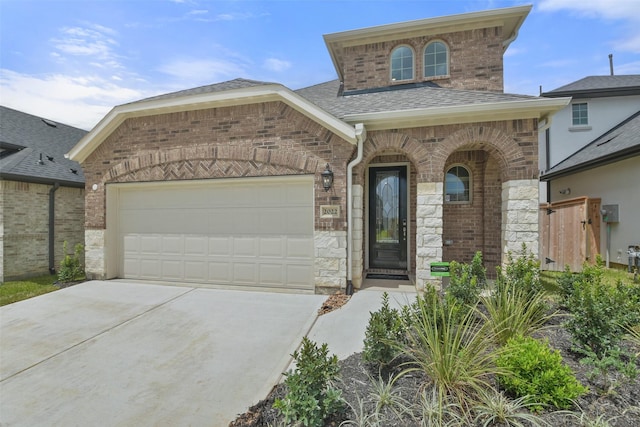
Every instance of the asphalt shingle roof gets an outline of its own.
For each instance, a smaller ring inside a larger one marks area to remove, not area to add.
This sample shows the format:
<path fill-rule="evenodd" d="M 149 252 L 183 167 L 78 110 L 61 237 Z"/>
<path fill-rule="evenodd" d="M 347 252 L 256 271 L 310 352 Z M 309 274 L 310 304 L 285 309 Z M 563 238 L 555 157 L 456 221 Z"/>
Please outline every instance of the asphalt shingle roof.
<path fill-rule="evenodd" d="M 239 78 L 219 83 L 192 88 L 160 95 L 132 102 L 131 104 L 150 101 L 178 98 L 189 96 L 233 90 L 265 85 L 277 84 L 277 83 L 257 81 L 253 80 Z"/>
<path fill-rule="evenodd" d="M 62 185 L 83 187 L 85 181 L 82 169 L 77 162 L 66 159 L 64 155 L 85 135 L 87 131 L 59 123 L 2 106 L 0 107 L 0 178 L 7 179 L 47 183 L 58 182 Z M 41 155 L 43 165 L 39 162 Z"/>
<path fill-rule="evenodd" d="M 616 126 L 546 172 L 542 177 L 543 180 L 554 176 L 560 176 L 576 170 L 582 170 L 601 165 L 620 159 L 640 155 L 640 111 L 639 111 Z"/>
<path fill-rule="evenodd" d="M 542 96 L 566 96 L 567 94 L 609 92 L 617 93 L 623 91 L 640 91 L 640 75 L 608 75 L 606 76 L 589 76 L 576 81 L 553 90 L 542 94 Z"/>
<path fill-rule="evenodd" d="M 456 106 L 535 99 L 533 96 L 507 94 L 503 93 L 452 89 L 431 86 L 427 85 L 385 90 L 374 90 L 362 93 L 339 95 L 340 83 L 337 79 L 328 82 L 297 90 L 296 93 L 341 119 L 353 114 L 374 113 L 389 111 L 398 111 L 449 106 Z"/>

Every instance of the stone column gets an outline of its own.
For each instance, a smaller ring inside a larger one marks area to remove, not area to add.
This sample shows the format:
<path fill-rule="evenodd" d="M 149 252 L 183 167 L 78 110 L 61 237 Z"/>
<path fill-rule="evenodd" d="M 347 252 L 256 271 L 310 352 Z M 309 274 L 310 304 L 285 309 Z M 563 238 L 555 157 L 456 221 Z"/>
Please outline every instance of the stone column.
<path fill-rule="evenodd" d="M 364 260 L 364 248 L 364 200 L 363 195 L 364 193 L 363 186 L 354 184 L 352 187 L 352 236 L 353 240 L 351 249 L 352 263 L 352 281 L 355 288 L 360 288 L 363 280 Z"/>
<path fill-rule="evenodd" d="M 502 260 L 503 266 L 507 261 L 507 255 L 509 251 L 515 254 L 521 251 L 523 242 L 529 251 L 538 258 L 539 246 L 538 208 L 539 202 L 539 180 L 512 180 L 503 183 L 502 188 L 502 243 L 503 249 Z"/>
<path fill-rule="evenodd" d="M 105 245 L 105 238 L 106 230 L 85 229 L 85 271 L 88 279 L 106 279 L 106 267 L 105 262 L 106 258 Z"/>
<path fill-rule="evenodd" d="M 444 188 L 442 182 L 433 182 L 429 183 L 417 183 L 416 235 L 416 285 L 421 288 L 428 282 L 438 287 L 441 283 L 440 278 L 431 276 L 430 271 L 430 266 L 431 262 L 435 262 L 442 261 L 443 205 L 443 194 Z"/>
<path fill-rule="evenodd" d="M 346 231 L 320 231 L 316 230 L 314 234 L 314 242 L 315 262 L 314 269 L 316 293 L 330 293 L 342 288 L 346 288 Z"/>

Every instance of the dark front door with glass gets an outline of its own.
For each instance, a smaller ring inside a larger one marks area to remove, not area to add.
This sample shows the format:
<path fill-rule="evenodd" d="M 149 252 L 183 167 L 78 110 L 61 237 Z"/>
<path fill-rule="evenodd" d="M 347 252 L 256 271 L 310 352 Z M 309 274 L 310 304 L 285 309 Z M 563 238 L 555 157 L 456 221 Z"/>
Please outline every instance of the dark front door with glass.
<path fill-rule="evenodd" d="M 387 167 L 373 167 L 369 169 L 369 268 L 394 269 L 407 270 L 407 166 L 389 166 Z"/>

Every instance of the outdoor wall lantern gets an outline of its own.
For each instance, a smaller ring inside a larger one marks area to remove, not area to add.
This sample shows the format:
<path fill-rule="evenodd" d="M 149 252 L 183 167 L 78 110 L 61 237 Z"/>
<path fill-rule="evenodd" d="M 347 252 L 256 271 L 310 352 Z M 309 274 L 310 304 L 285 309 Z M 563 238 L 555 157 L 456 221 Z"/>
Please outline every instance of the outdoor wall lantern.
<path fill-rule="evenodd" d="M 330 168 L 329 164 L 327 162 L 326 168 L 321 174 L 323 187 L 325 191 L 327 191 L 332 187 L 334 175 Z"/>

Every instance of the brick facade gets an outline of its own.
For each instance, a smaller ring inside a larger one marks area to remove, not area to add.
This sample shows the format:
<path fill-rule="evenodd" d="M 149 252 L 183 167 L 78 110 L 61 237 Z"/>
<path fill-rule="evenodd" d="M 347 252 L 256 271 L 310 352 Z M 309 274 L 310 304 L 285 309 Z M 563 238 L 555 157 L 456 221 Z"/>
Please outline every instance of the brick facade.
<path fill-rule="evenodd" d="M 487 28 L 438 34 L 432 34 L 406 39 L 396 39 L 387 41 L 347 47 L 342 54 L 344 61 L 344 91 L 350 91 L 385 87 L 391 85 L 426 81 L 432 80 L 442 87 L 471 90 L 496 91 L 503 91 L 502 27 Z M 425 47 L 432 41 L 445 42 L 449 49 L 449 77 L 424 78 L 423 57 Z M 414 80 L 391 81 L 390 60 L 391 51 L 401 45 L 410 46 L 414 53 Z"/>
<path fill-rule="evenodd" d="M 2 227 L 0 234 L 0 243 L 2 254 L 2 262 L 0 266 L 0 281 L 30 277 L 49 273 L 49 193 L 52 186 L 48 185 L 14 181 L 0 180 L 0 223 Z M 58 269 L 63 256 L 63 242 L 67 240 L 70 251 L 78 243 L 84 244 L 83 224 L 84 220 L 84 190 L 79 188 L 59 187 L 55 192 L 55 213 L 54 252 L 55 268 Z"/>

